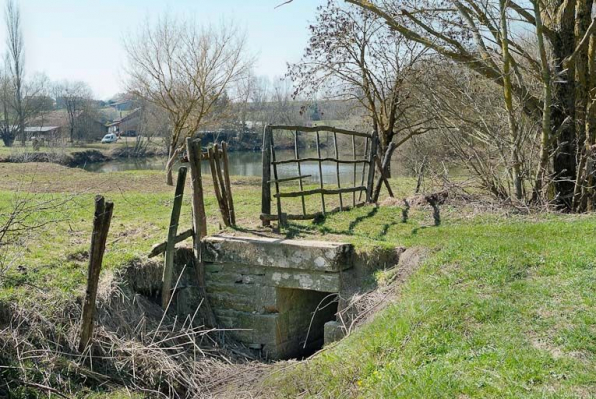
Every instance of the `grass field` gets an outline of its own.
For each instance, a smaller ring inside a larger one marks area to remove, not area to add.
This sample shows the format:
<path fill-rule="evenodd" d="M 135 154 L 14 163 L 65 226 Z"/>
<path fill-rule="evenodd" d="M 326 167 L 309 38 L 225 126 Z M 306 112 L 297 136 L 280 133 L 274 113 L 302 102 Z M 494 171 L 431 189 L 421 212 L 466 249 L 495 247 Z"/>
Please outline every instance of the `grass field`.
<path fill-rule="evenodd" d="M 501 210 L 487 212 L 462 204 L 442 207 L 442 227 L 433 227 L 430 209 L 413 209 L 408 223 L 401 223 L 401 209 L 393 207 L 365 207 L 330 216 L 320 224 L 296 223 L 286 232 L 290 236 L 349 240 L 361 250 L 376 246 L 420 246 L 430 248 L 432 255 L 402 287 L 395 301 L 357 332 L 307 361 L 281 364 L 263 383 L 265 396 L 294 397 L 473 398 L 478 397 L 547 398 L 596 397 L 596 259 L 596 215 L 575 216 L 554 214 L 518 215 Z M 0 164 L 0 204 L 7 208 L 17 195 L 39 200 L 53 199 L 60 203 L 56 210 L 33 215 L 34 220 L 53 222 L 29 235 L 8 258 L 14 261 L 0 285 L 0 300 L 24 303 L 33 300 L 55 305 L 83 292 L 87 264 L 79 255 L 88 249 L 94 195 L 99 193 L 116 202 L 104 266 L 108 272 L 147 255 L 152 245 L 165 239 L 173 190 L 163 184 L 163 172 L 125 172 L 96 174 L 49 164 Z M 260 210 L 260 179 L 236 178 L 232 179 L 240 233 L 257 227 Z M 219 232 L 219 213 L 212 195 L 206 197 L 209 233 Z M 405 178 L 392 182 L 401 197 L 411 193 L 413 183 Z M 181 230 L 190 226 L 190 210 L 187 196 L 184 203 Z M 316 209 L 318 198 L 313 198 L 308 207 Z M 208 177 L 205 188 L 211 193 Z"/>

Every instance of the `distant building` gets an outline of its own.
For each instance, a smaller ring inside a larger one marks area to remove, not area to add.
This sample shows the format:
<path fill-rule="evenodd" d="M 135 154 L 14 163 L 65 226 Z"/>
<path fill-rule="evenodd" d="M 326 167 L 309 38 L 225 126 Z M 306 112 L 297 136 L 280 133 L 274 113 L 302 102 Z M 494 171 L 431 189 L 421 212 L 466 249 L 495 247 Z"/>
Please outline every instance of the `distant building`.
<path fill-rule="evenodd" d="M 120 136 L 124 136 L 133 137 L 137 135 L 139 128 L 140 123 L 141 109 L 137 108 L 127 115 L 121 118 L 116 119 L 115 121 L 107 124 L 108 129 L 108 133 L 112 133 Z"/>

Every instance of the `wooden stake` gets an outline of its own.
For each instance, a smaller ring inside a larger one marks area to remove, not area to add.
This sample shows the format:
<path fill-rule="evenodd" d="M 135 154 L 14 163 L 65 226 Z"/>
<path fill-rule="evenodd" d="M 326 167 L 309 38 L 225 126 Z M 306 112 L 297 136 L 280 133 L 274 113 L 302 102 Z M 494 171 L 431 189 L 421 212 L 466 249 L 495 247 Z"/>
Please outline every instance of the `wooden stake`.
<path fill-rule="evenodd" d="M 374 202 L 372 200 L 374 181 L 375 169 L 375 158 L 377 157 L 378 133 L 375 131 L 371 140 L 371 146 L 369 156 L 369 163 L 368 178 L 366 196 L 366 202 L 370 203 Z"/>
<path fill-rule="evenodd" d="M 226 189 L 228 197 L 228 207 L 231 225 L 234 226 L 235 224 L 235 213 L 232 193 L 231 189 L 231 185 L 229 171 L 229 162 L 227 146 L 227 142 L 222 142 L 223 171 L 226 185 Z"/>
<path fill-rule="evenodd" d="M 210 167 L 212 176 L 214 189 L 224 224 L 229 227 L 229 218 L 227 212 L 227 206 L 225 205 L 218 181 L 218 178 L 216 168 L 214 151 L 213 147 L 208 150 Z"/>
<path fill-rule="evenodd" d="M 190 138 L 186 138 L 186 144 L 190 167 L 192 195 L 193 219 L 193 227 L 196 232 L 199 239 L 207 235 L 207 229 L 206 216 L 204 202 L 204 195 L 202 181 L 202 174 L 201 165 L 202 153 L 200 140 L 194 141 Z"/>
<path fill-rule="evenodd" d="M 214 161 L 222 199 L 222 204 L 225 209 L 225 213 L 227 217 L 227 221 L 226 226 L 232 226 L 230 214 L 228 195 L 226 184 L 222 171 L 221 151 L 219 148 L 218 144 L 215 144 L 213 154 L 214 152 Z"/>
<path fill-rule="evenodd" d="M 201 311 L 204 317 L 206 324 L 211 327 L 216 327 L 216 319 L 207 296 L 206 289 L 204 263 L 202 257 L 202 238 L 206 236 L 206 218 L 204 206 L 204 195 L 202 186 L 201 171 L 201 145 L 200 141 L 194 142 L 188 137 L 186 142 L 189 159 L 191 174 L 192 199 L 193 219 L 193 228 L 194 232 L 193 239 L 193 250 L 195 270 L 197 279 L 199 294 L 203 300 L 201 307 Z"/>
<path fill-rule="evenodd" d="M 101 270 L 106 241 L 112 217 L 113 209 L 113 202 L 105 202 L 104 196 L 95 196 L 95 211 L 93 223 L 93 229 L 90 248 L 87 284 L 86 294 L 83 309 L 81 327 L 81 334 L 79 346 L 79 351 L 84 352 L 87 347 L 92 344 L 92 340 L 94 325 L 94 318 L 96 310 L 96 301 L 99 278 Z"/>
<path fill-rule="evenodd" d="M 180 167 L 179 169 L 172 212 L 168 232 L 167 244 L 165 254 L 164 269 L 162 281 L 162 290 L 161 301 L 162 307 L 165 311 L 170 303 L 173 275 L 173 271 L 175 251 L 175 243 L 181 210 L 183 196 L 187 171 L 187 167 Z"/>

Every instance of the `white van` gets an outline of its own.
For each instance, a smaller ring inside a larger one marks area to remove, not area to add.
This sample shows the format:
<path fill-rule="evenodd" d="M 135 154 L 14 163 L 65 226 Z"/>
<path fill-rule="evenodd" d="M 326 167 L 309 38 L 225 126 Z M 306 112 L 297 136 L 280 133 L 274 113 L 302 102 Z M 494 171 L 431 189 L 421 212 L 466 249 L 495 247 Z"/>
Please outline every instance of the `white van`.
<path fill-rule="evenodd" d="M 110 134 L 106 134 L 101 141 L 101 143 L 112 143 L 116 142 L 118 138 L 117 137 L 115 134 L 111 133 Z"/>

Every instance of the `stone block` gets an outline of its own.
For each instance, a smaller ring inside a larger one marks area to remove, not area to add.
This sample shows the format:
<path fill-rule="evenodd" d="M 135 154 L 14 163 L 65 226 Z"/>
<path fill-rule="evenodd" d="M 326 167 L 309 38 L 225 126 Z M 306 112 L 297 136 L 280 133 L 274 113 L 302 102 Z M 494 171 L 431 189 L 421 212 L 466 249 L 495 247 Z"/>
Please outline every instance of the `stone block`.
<path fill-rule="evenodd" d="M 288 269 L 311 270 L 325 272 L 335 272 L 351 268 L 353 264 L 353 248 L 352 244 L 318 241 L 286 240 L 281 239 L 225 236 L 218 236 L 206 237 L 203 241 L 203 258 L 206 262 L 217 263 L 236 263 L 246 265 L 281 268 Z"/>
<path fill-rule="evenodd" d="M 325 345 L 341 340 L 345 335 L 345 330 L 339 322 L 335 321 L 330 321 L 324 324 L 324 343 Z"/>

